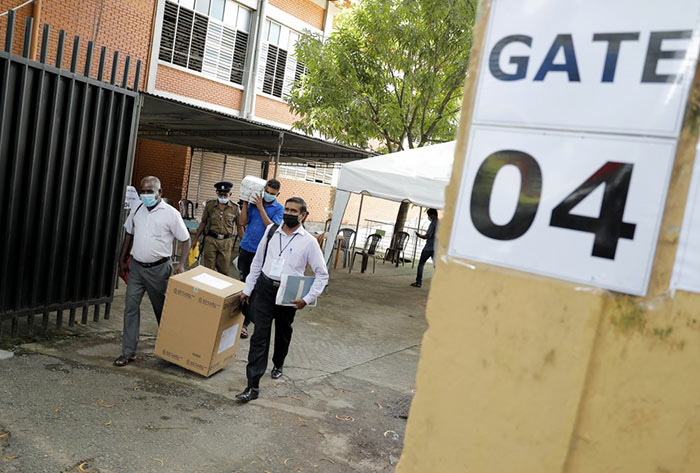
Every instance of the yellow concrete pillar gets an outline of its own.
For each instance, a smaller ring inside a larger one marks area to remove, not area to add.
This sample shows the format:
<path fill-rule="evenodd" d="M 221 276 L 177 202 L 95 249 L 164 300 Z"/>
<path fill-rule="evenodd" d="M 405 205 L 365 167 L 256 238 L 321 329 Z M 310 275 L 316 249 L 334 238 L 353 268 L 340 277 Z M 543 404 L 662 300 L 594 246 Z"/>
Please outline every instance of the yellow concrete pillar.
<path fill-rule="evenodd" d="M 427 308 L 428 329 L 423 340 L 415 397 L 410 413 L 403 455 L 397 473 L 463 472 L 476 473 L 700 473 L 700 296 L 680 291 L 675 294 L 668 290 L 687 195 L 697 139 L 696 124 L 686 116 L 676 155 L 647 297 L 635 297 L 493 266 L 447 258 L 447 253 L 464 166 L 475 92 L 485 32 L 490 12 L 490 2 L 483 2 L 476 30 L 465 94 L 452 179 L 446 193 L 447 206 L 439 233 L 438 259 Z M 690 97 L 697 97 L 700 92 L 697 73 Z"/>

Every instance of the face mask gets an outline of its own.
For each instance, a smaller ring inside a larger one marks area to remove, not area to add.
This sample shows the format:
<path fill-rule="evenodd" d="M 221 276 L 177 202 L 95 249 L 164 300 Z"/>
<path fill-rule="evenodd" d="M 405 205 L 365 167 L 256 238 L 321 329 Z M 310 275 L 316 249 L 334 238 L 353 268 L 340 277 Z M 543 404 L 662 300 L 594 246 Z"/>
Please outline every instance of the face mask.
<path fill-rule="evenodd" d="M 157 199 L 155 194 L 141 194 L 140 197 L 143 204 L 144 205 L 149 208 L 155 206 L 157 202 Z"/>
<path fill-rule="evenodd" d="M 229 199 L 227 198 L 217 197 L 219 203 L 224 204 L 228 203 Z"/>
<path fill-rule="evenodd" d="M 268 193 L 264 191 L 263 196 L 264 201 L 269 202 L 267 203 L 274 201 L 276 196 Z"/>
<path fill-rule="evenodd" d="M 296 227 L 299 223 L 299 216 L 297 215 L 284 214 L 283 217 L 284 222 L 287 227 L 292 228 Z"/>

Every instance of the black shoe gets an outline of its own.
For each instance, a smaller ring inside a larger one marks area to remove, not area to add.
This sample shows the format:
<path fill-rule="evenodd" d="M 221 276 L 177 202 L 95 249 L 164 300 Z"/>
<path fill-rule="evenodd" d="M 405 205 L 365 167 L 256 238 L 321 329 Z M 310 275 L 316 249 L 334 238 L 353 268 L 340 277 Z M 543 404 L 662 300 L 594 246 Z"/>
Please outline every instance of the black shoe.
<path fill-rule="evenodd" d="M 415 282 L 411 284 L 412 287 L 416 287 L 418 288 L 422 287 L 422 284 L 417 282 Z"/>
<path fill-rule="evenodd" d="M 255 388 L 247 387 L 244 391 L 236 395 L 236 399 L 242 402 L 248 402 L 257 399 L 259 396 L 259 389 Z"/>
<path fill-rule="evenodd" d="M 271 375 L 272 379 L 278 379 L 283 375 L 283 371 L 281 367 L 280 368 L 274 367 L 271 372 Z"/>

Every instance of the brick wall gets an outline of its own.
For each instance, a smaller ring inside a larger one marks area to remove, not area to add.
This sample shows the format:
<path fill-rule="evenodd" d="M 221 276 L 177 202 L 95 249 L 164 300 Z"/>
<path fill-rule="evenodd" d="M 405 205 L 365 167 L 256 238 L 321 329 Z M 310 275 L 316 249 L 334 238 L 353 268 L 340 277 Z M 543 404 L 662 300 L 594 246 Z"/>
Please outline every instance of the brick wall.
<path fill-rule="evenodd" d="M 308 0 L 270 0 L 269 4 L 278 8 L 321 30 L 323 29 L 323 23 L 325 10 L 313 2 Z"/>
<path fill-rule="evenodd" d="M 32 16 L 33 8 L 32 3 L 15 11 L 16 16 L 15 19 L 14 38 L 13 43 L 13 52 L 16 54 L 21 54 L 24 38 L 24 30 L 27 17 Z M 5 46 L 5 36 L 6 32 L 7 16 L 0 17 L 0 49 L 4 50 Z M 0 0 L 0 14 L 22 3 L 15 0 Z"/>
<path fill-rule="evenodd" d="M 141 178 L 150 175 L 160 178 L 163 191 L 163 197 L 171 199 L 175 205 L 181 199 L 185 198 L 189 173 L 190 149 L 183 146 L 143 139 L 138 139 L 137 144 L 136 154 L 132 178 L 132 183 L 138 190 Z"/>
<path fill-rule="evenodd" d="M 277 179 L 281 182 L 280 198 L 278 199 L 283 205 L 285 200 L 291 197 L 300 197 L 304 199 L 307 204 L 309 213 L 308 222 L 324 223 L 332 215 L 332 204 L 334 192 L 331 186 L 294 179 L 284 178 L 278 175 Z M 268 178 L 273 178 L 275 165 L 271 164 L 269 169 Z"/>
<path fill-rule="evenodd" d="M 159 63 L 156 78 L 156 89 L 169 92 L 229 108 L 240 110 L 243 91 L 241 90 L 206 78 L 160 64 Z"/>
<path fill-rule="evenodd" d="M 331 205 L 331 187 L 326 185 L 292 179 L 283 178 L 279 178 L 281 185 L 281 193 L 280 202 L 283 203 L 287 199 L 294 196 L 303 198 L 307 204 L 309 215 L 307 221 L 324 223 L 330 217 L 331 213 L 327 209 L 332 210 Z"/>
<path fill-rule="evenodd" d="M 289 125 L 292 125 L 297 120 L 297 116 L 290 111 L 286 103 L 260 95 L 257 95 L 255 103 L 255 115 L 258 117 L 270 120 Z"/>
<path fill-rule="evenodd" d="M 88 41 L 93 41 L 95 45 L 91 76 L 96 78 L 99 61 L 99 46 L 107 46 L 105 73 L 106 78 L 111 72 L 113 54 L 116 49 L 120 54 L 117 79 L 121 83 L 125 57 L 131 55 L 130 82 L 131 86 L 134 76 L 136 60 L 142 60 L 140 86 L 142 90 L 145 85 L 151 40 L 155 0 L 44 0 L 41 15 L 41 21 L 38 26 L 41 30 L 44 24 L 49 24 L 51 28 L 47 59 L 51 64 L 55 62 L 59 30 L 66 30 L 66 38 L 63 59 L 63 68 L 69 68 L 75 35 L 81 38 L 77 71 L 83 72 L 84 68 Z M 20 54 L 24 35 L 24 26 L 27 16 L 32 16 L 33 6 L 30 4 L 17 11 L 17 20 L 15 30 L 14 52 Z M 22 3 L 17 0 L 0 0 L 0 13 Z M 6 20 L 4 16 L 0 21 L 0 37 L 4 43 Z M 42 35 L 40 31 L 37 52 L 38 60 Z"/>

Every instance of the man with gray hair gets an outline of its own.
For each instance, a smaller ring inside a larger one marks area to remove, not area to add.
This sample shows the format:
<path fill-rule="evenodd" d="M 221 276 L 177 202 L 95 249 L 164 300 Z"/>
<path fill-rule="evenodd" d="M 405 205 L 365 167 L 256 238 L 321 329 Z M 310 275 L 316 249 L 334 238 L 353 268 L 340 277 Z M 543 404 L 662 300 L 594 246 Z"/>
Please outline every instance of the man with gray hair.
<path fill-rule="evenodd" d="M 162 193 L 160 180 L 153 176 L 147 176 L 141 180 L 140 198 L 141 203 L 132 209 L 124 225 L 126 232 L 125 238 L 121 249 L 119 262 L 122 273 L 126 273 L 127 255 L 131 255 L 125 305 L 123 328 L 122 353 L 113 363 L 117 366 L 124 366 L 134 360 L 139 336 L 140 316 L 140 304 L 144 294 L 148 293 L 158 324 L 162 313 L 169 278 L 173 271 L 171 261 L 173 242 L 175 238 L 183 243 L 179 262 L 174 271 L 177 274 L 184 272 L 184 264 L 190 248 L 190 237 L 189 232 L 179 212 L 161 199 Z"/>

